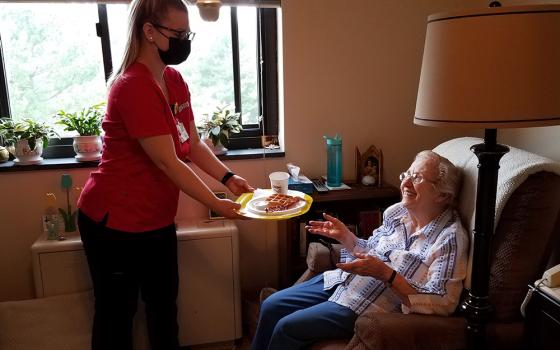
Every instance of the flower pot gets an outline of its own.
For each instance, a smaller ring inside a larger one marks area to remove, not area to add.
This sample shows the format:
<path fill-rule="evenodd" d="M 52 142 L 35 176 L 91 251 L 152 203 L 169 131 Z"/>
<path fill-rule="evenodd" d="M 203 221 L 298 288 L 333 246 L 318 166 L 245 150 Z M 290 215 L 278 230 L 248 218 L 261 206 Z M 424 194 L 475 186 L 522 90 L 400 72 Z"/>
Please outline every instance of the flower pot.
<path fill-rule="evenodd" d="M 221 155 L 226 154 L 226 153 L 228 149 L 220 143 L 219 143 L 216 145 L 215 146 L 210 138 L 203 138 L 202 140 L 212 151 L 215 155 Z"/>
<path fill-rule="evenodd" d="M 0 163 L 1 163 L 5 162 L 9 160 L 9 154 L 8 150 L 4 147 L 1 147 L 0 145 Z"/>
<path fill-rule="evenodd" d="M 214 154 L 217 155 L 222 155 L 227 153 L 228 149 L 220 143 L 218 143 L 218 144 L 214 146 L 213 151 Z"/>
<path fill-rule="evenodd" d="M 43 159 L 41 156 L 43 151 L 43 139 L 35 139 L 35 148 L 32 150 L 27 139 L 17 141 L 16 144 L 10 147 L 10 151 L 15 157 L 14 164 L 19 165 L 28 165 L 41 163 Z"/>
<path fill-rule="evenodd" d="M 74 136 L 73 147 L 76 154 L 75 158 L 79 161 L 93 161 L 101 159 L 102 145 L 102 141 L 100 136 L 92 135 L 94 136 Z"/>

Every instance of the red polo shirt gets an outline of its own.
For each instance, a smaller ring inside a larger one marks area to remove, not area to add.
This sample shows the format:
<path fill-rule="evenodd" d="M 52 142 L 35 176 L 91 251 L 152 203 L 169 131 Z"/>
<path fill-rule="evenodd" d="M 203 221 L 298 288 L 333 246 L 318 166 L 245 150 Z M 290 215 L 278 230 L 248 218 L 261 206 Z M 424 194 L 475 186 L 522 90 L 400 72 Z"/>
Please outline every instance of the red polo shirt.
<path fill-rule="evenodd" d="M 107 111 L 102 126 L 105 133 L 102 158 L 97 170 L 91 173 L 78 202 L 78 207 L 93 220 L 100 221 L 108 214 L 107 226 L 114 229 L 130 232 L 141 232 L 157 229 L 172 224 L 177 211 L 179 190 L 172 182 L 152 161 L 144 151 L 138 141 L 139 138 L 170 134 L 173 139 L 176 153 L 180 159 L 185 159 L 189 153 L 189 140 L 180 143 L 176 122 L 181 121 L 188 133 L 190 123 L 194 120 L 190 102 L 190 93 L 179 72 L 168 66 L 163 73 L 168 90 L 171 107 L 146 66 L 140 63 L 134 63 L 115 81 L 109 93 Z"/>

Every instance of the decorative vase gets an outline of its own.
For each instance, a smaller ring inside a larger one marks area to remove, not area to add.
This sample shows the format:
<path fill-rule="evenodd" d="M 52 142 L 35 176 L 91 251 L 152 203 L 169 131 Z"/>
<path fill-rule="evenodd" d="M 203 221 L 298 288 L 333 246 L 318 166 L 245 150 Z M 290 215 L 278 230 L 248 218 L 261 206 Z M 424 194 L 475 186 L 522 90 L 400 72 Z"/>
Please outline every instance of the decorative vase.
<path fill-rule="evenodd" d="M 14 163 L 18 165 L 28 165 L 41 163 L 43 159 L 41 156 L 43 151 L 43 139 L 35 139 L 35 146 L 32 150 L 27 139 L 16 141 L 15 145 L 11 146 L 10 152 L 15 156 Z"/>
<path fill-rule="evenodd" d="M 222 155 L 227 153 L 228 149 L 220 143 L 216 144 L 218 145 L 214 145 L 213 149 L 213 153 L 216 155 Z"/>
<path fill-rule="evenodd" d="M 102 145 L 102 141 L 100 136 L 93 135 L 93 136 L 74 136 L 73 147 L 76 153 L 75 157 L 77 161 L 93 161 L 101 159 Z"/>
<path fill-rule="evenodd" d="M 209 138 L 203 137 L 202 140 L 212 151 L 215 155 L 221 155 L 226 154 L 226 153 L 228 149 L 220 143 L 214 145 L 211 139 Z"/>
<path fill-rule="evenodd" d="M 1 163 L 5 162 L 9 160 L 9 154 L 8 150 L 4 147 L 1 147 L 0 145 L 0 163 Z"/>

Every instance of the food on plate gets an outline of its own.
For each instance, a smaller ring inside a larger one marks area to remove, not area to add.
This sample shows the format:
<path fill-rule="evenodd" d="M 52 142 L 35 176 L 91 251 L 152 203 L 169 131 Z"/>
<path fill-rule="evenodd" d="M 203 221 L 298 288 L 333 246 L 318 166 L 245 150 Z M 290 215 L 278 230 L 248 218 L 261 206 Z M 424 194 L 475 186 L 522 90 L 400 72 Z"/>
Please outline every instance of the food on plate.
<path fill-rule="evenodd" d="M 286 195 L 282 194 L 272 194 L 266 198 L 267 205 L 265 209 L 266 213 L 283 211 L 289 209 L 299 202 L 302 198 L 295 196 Z"/>

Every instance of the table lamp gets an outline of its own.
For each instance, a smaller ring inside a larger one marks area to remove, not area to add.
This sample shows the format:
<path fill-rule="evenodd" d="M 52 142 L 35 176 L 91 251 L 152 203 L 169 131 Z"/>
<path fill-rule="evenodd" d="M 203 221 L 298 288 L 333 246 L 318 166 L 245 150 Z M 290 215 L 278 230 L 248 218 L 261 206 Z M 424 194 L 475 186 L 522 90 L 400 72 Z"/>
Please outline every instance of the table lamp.
<path fill-rule="evenodd" d="M 491 307 L 488 298 L 489 284 L 491 239 L 494 231 L 497 181 L 500 158 L 510 149 L 497 143 L 497 129 L 560 125 L 560 5 L 538 5 L 503 7 L 497 2 L 492 2 L 489 8 L 429 15 L 414 122 L 419 125 L 437 127 L 457 127 L 485 129 L 484 143 L 475 145 L 471 148 L 479 162 L 473 241 L 471 284 L 469 294 L 461 306 L 468 320 L 467 331 L 469 348 L 483 349 L 485 345 L 485 330 Z"/>

